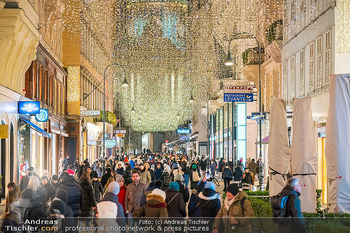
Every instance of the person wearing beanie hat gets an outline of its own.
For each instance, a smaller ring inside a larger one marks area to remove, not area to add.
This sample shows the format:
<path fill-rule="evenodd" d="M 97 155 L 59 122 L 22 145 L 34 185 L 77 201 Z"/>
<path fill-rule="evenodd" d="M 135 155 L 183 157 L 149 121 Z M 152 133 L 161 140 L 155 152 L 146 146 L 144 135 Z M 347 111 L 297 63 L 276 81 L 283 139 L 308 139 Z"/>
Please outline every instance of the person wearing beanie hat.
<path fill-rule="evenodd" d="M 74 176 L 75 172 L 71 169 L 68 169 L 67 172 L 68 174 Z"/>
<path fill-rule="evenodd" d="M 58 183 L 59 180 L 57 175 L 53 175 L 51 179 L 51 183 L 55 189 L 56 190 L 58 186 L 59 182 Z"/>
<path fill-rule="evenodd" d="M 166 195 L 164 191 L 160 189 L 156 188 L 155 187 L 152 192 L 148 194 L 146 200 L 147 200 L 147 204 L 138 209 L 134 210 L 133 214 L 132 212 L 132 217 L 137 218 L 141 217 L 158 218 L 167 218 L 168 216 L 167 207 L 165 201 Z"/>
<path fill-rule="evenodd" d="M 220 194 L 215 191 L 216 188 L 214 183 L 210 181 L 207 181 L 205 185 L 203 191 L 199 193 L 198 197 L 199 201 L 199 206 L 201 210 L 201 217 L 216 217 L 217 213 L 218 213 L 221 207 L 220 198 Z"/>
<path fill-rule="evenodd" d="M 117 196 L 119 194 L 120 188 L 119 184 L 118 183 L 114 181 L 115 182 L 111 182 L 108 187 L 107 192 L 110 192 Z"/>
<path fill-rule="evenodd" d="M 166 195 L 166 201 L 168 213 L 169 217 L 185 217 L 186 215 L 186 205 L 183 198 L 181 193 L 179 191 L 179 184 L 176 182 L 171 182 L 169 186 L 169 188 Z"/>
<path fill-rule="evenodd" d="M 213 229 L 212 233 L 219 233 L 219 229 L 221 225 L 224 225 L 225 232 L 230 232 L 233 226 L 236 230 L 234 232 L 242 233 L 245 232 L 252 232 L 252 227 L 249 222 L 249 218 L 254 217 L 254 212 L 250 203 L 248 199 L 248 195 L 244 192 L 240 191 L 237 183 L 232 183 L 227 188 L 226 197 L 222 204 L 222 208 L 219 211 L 217 215 L 213 225 Z M 230 221 L 222 220 L 226 217 L 230 217 Z"/>

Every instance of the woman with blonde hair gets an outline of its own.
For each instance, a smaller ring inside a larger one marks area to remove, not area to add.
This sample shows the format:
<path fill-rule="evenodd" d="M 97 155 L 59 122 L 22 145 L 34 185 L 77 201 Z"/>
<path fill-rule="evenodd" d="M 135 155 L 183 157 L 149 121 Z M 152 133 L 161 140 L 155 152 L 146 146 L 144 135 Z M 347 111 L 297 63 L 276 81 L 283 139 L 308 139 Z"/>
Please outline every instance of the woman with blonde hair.
<path fill-rule="evenodd" d="M 21 215 L 24 219 L 24 220 L 28 217 L 30 217 L 26 215 L 29 214 L 31 208 L 36 207 L 41 208 L 42 204 L 44 203 L 45 195 L 45 190 L 40 184 L 39 178 L 36 176 L 32 176 L 29 180 L 28 186 L 27 187 L 22 194 L 22 195 L 19 202 L 19 207 L 21 211 Z"/>
<path fill-rule="evenodd" d="M 116 181 L 114 176 L 111 176 L 108 180 L 105 186 L 104 187 L 104 194 L 107 192 L 108 188 L 108 187 L 110 184 L 111 183 L 115 181 Z"/>

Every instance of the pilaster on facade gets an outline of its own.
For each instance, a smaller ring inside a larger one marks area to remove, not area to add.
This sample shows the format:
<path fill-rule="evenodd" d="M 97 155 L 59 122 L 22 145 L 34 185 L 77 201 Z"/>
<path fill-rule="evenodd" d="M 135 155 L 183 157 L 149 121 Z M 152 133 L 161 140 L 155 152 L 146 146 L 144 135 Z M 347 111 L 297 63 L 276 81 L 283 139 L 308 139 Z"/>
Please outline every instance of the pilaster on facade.
<path fill-rule="evenodd" d="M 1 50 L 0 59 L 0 84 L 5 86 L 21 94 L 25 86 L 25 73 L 32 61 L 36 59 L 36 49 L 38 45 L 40 37 L 40 34 L 26 15 L 23 9 L 13 8 L 5 8 L 0 11 L 0 52 Z"/>

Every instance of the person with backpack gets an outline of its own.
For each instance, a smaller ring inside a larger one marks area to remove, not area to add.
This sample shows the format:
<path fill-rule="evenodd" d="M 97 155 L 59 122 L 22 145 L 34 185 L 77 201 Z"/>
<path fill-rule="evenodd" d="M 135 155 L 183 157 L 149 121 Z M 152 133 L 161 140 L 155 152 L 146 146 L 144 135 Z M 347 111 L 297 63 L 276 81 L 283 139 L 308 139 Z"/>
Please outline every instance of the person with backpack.
<path fill-rule="evenodd" d="M 161 181 L 163 182 L 163 189 L 165 192 L 168 188 L 171 182 L 170 168 L 168 169 L 164 169 L 163 173 L 161 177 Z"/>
<path fill-rule="evenodd" d="M 198 164 L 194 161 L 193 163 L 192 161 L 191 168 L 190 180 L 191 182 L 191 189 L 195 189 L 197 185 L 197 184 L 200 180 L 201 176 L 200 171 Z"/>
<path fill-rule="evenodd" d="M 303 215 L 301 211 L 301 203 L 299 197 L 301 193 L 301 187 L 299 183 L 299 179 L 294 177 L 288 179 L 286 185 L 281 192 L 277 195 L 271 198 L 271 202 L 273 213 L 273 215 L 276 219 L 279 224 L 279 233 L 302 233 L 306 232 L 305 222 Z M 290 219 L 286 218 L 293 217 Z"/>
<path fill-rule="evenodd" d="M 250 203 L 248 199 L 248 195 L 244 192 L 239 190 L 238 184 L 235 183 L 228 185 L 227 190 L 226 197 L 222 203 L 222 207 L 216 216 L 213 226 L 212 233 L 219 233 L 220 226 L 224 225 L 224 232 L 230 232 L 241 233 L 252 232 L 252 227 L 249 223 L 249 218 L 254 217 L 254 212 Z"/>
<path fill-rule="evenodd" d="M 201 210 L 201 216 L 199 217 L 216 217 L 217 214 L 221 207 L 220 198 L 220 194 L 215 191 L 216 187 L 214 183 L 210 181 L 206 182 L 205 186 L 202 192 L 200 192 L 198 196 L 199 200 L 199 206 Z"/>
<path fill-rule="evenodd" d="M 231 181 L 233 177 L 233 173 L 228 163 L 227 162 L 224 166 L 224 167 L 222 171 L 222 177 L 224 181 L 224 191 L 223 189 L 224 193 L 229 185 L 230 185 L 230 181 Z"/>

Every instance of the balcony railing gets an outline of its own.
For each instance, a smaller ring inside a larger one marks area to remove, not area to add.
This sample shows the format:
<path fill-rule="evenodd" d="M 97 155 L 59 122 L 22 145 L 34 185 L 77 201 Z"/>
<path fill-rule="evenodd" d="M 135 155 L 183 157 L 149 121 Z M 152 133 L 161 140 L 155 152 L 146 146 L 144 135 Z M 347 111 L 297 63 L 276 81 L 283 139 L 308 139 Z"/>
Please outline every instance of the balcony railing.
<path fill-rule="evenodd" d="M 253 47 L 255 48 L 250 48 L 244 51 L 242 54 L 243 65 L 257 65 L 259 64 L 259 48 L 257 47 Z M 264 52 L 264 48 L 261 48 L 261 60 L 260 62 L 263 63 Z"/>
<path fill-rule="evenodd" d="M 268 27 L 266 31 L 266 41 L 270 44 L 274 41 L 282 41 L 283 39 L 283 22 L 280 18 L 279 20 L 277 20 Z"/>

